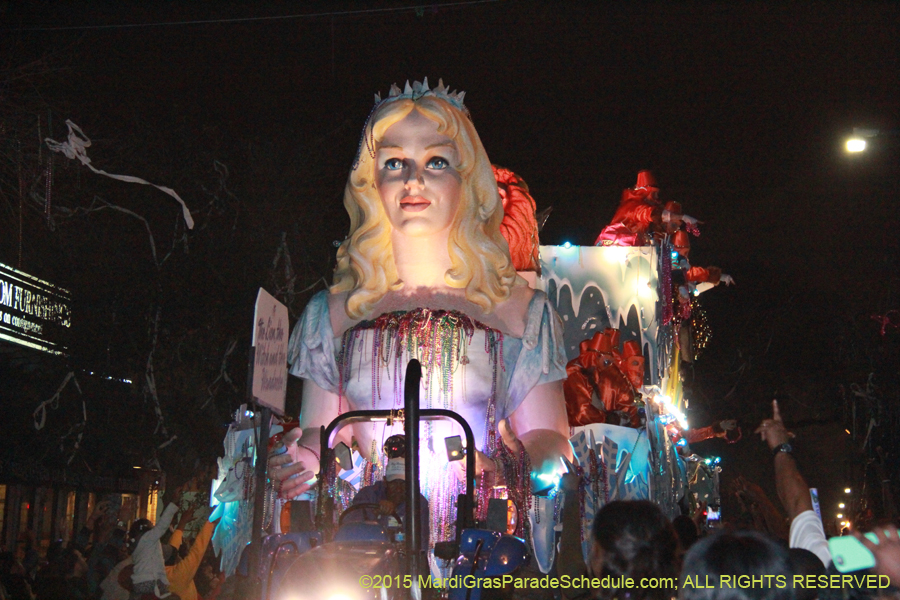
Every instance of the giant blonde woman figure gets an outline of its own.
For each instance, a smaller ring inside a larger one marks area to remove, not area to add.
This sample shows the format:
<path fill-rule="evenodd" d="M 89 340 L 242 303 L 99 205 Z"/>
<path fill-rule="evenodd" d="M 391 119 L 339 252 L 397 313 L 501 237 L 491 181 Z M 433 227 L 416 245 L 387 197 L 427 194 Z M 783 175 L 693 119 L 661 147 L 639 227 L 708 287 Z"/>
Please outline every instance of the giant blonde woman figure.
<path fill-rule="evenodd" d="M 499 227 L 504 214 L 491 164 L 462 102 L 462 94 L 452 93 L 441 84 L 431 91 L 426 82 L 400 90 L 394 85 L 388 98 L 378 100 L 363 130 L 358 156 L 345 189 L 344 203 L 350 217 L 350 232 L 338 250 L 333 286 L 313 297 L 291 335 L 289 350 L 291 373 L 304 379 L 300 427 L 286 436 L 290 454 L 271 459 L 270 472 L 283 498 L 291 498 L 309 489 L 318 471 L 319 428 L 346 410 L 402 408 L 403 379 L 407 362 L 416 357 L 424 367 L 419 400 L 423 408 L 450 408 L 465 417 L 475 433 L 482 507 L 495 487 L 505 486 L 524 516 L 532 500 L 531 493 L 544 493 L 564 469 L 562 457 L 572 458 L 562 385 L 566 365 L 560 320 L 542 292 L 531 289 L 515 271 Z M 432 542 L 446 539 L 456 518 L 453 504 L 461 485 L 453 475 L 457 463 L 448 464 L 443 439 L 458 433 L 453 423 L 432 422 L 421 425 L 421 485 L 431 504 Z M 378 465 L 383 440 L 393 433 L 402 433 L 402 425 L 377 424 L 354 425 L 341 431 L 349 446 L 351 434 L 365 458 Z"/>

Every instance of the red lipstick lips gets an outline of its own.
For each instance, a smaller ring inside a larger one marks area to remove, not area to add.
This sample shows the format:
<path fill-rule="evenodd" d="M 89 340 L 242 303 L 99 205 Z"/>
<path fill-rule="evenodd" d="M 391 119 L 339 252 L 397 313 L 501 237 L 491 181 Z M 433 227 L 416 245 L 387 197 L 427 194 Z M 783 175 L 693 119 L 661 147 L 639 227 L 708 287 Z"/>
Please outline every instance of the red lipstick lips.
<path fill-rule="evenodd" d="M 400 202 L 400 206 L 402 210 L 409 212 L 419 212 L 425 210 L 431 203 L 430 201 L 419 196 L 410 196 L 403 198 Z"/>

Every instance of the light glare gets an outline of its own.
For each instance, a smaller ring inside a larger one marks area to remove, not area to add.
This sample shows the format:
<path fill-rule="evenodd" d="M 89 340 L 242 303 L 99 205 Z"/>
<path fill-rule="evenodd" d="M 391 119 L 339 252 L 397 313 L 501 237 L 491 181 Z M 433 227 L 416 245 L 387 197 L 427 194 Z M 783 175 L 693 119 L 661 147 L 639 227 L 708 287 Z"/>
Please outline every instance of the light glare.
<path fill-rule="evenodd" d="M 865 140 L 861 138 L 851 138 L 846 141 L 846 148 L 847 152 L 853 153 L 857 153 L 865 151 L 867 145 Z"/>

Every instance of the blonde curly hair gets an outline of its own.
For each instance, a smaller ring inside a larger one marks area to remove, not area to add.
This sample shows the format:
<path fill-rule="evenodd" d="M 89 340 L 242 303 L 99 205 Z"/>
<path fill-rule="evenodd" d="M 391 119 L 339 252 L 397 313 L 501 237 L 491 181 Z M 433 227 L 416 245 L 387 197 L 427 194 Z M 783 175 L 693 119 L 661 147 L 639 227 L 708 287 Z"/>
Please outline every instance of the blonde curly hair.
<path fill-rule="evenodd" d="M 458 108 L 439 98 L 427 95 L 416 100 L 403 98 L 386 102 L 374 111 L 363 134 L 378 144 L 390 126 L 402 120 L 414 110 L 438 124 L 438 131 L 455 142 L 460 162 L 454 166 L 462 178 L 461 203 L 452 224 L 448 248 L 451 264 L 444 277 L 447 285 L 465 290 L 465 298 L 489 313 L 501 302 L 508 299 L 517 279 L 507 244 L 500 231 L 503 208 L 490 162 L 472 123 Z M 331 293 L 349 292 L 344 309 L 351 318 L 358 319 L 366 316 L 388 291 L 401 289 L 403 285 L 396 268 L 391 240 L 391 227 L 375 185 L 375 161 L 362 147 L 359 162 L 349 176 L 344 195 L 344 204 L 351 221 L 349 235 L 337 250 L 337 263 Z"/>

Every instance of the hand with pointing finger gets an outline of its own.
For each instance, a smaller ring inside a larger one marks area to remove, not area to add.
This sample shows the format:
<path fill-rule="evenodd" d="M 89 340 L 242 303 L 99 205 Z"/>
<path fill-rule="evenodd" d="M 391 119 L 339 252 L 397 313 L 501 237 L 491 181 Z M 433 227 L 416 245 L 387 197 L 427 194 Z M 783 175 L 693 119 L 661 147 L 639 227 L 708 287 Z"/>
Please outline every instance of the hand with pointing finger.
<path fill-rule="evenodd" d="M 789 442 L 794 436 L 794 434 L 786 430 L 781 417 L 777 400 L 772 400 L 773 414 L 773 418 L 764 420 L 754 432 L 761 435 L 761 439 L 768 444 L 771 451 L 780 445 Z"/>

